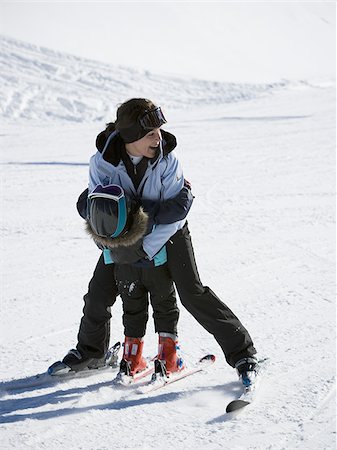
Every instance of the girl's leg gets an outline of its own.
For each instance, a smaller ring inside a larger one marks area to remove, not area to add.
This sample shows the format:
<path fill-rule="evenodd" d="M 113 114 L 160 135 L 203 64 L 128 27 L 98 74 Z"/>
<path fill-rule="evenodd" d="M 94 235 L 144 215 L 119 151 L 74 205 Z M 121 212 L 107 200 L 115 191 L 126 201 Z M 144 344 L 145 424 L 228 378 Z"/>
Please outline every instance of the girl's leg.
<path fill-rule="evenodd" d="M 141 269 L 130 265 L 115 265 L 115 275 L 119 292 L 123 302 L 123 318 L 124 332 L 125 336 L 140 338 L 145 335 L 148 318 L 148 293 L 141 280 Z"/>
<path fill-rule="evenodd" d="M 123 357 L 120 366 L 120 374 L 129 375 L 133 375 L 143 370 L 147 367 L 147 363 L 142 354 L 144 344 L 143 340 L 146 330 L 146 326 L 148 319 L 148 293 L 141 280 L 141 270 L 135 267 L 128 265 L 115 265 L 115 274 L 119 291 L 123 302 L 123 319 L 125 340 L 124 341 Z"/>
<path fill-rule="evenodd" d="M 143 269 L 143 275 L 142 279 L 144 285 L 150 294 L 151 303 L 153 310 L 153 315 L 156 332 L 164 332 L 176 335 L 177 333 L 177 325 L 179 317 L 179 310 L 177 303 L 173 282 L 167 267 L 165 263 L 165 265 L 153 268 Z"/>
<path fill-rule="evenodd" d="M 168 374 L 184 369 L 184 364 L 179 352 L 179 346 L 177 336 L 177 325 L 179 317 L 179 309 L 178 309 L 173 281 L 166 265 L 151 269 L 144 270 L 143 275 L 143 281 L 150 293 L 151 302 L 153 310 L 153 314 L 155 326 L 155 331 L 159 333 L 158 340 L 158 361 L 155 362 L 155 370 L 161 372 Z"/>

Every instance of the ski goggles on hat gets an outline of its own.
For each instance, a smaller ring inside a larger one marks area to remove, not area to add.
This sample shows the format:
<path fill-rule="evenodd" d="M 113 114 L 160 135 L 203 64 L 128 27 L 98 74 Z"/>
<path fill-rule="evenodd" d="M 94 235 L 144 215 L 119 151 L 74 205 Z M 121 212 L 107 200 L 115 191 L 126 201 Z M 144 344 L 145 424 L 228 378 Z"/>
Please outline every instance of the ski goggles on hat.
<path fill-rule="evenodd" d="M 124 142 L 127 143 L 135 142 L 145 136 L 148 132 L 152 130 L 160 127 L 167 122 L 163 113 L 160 107 L 157 107 L 151 110 L 147 110 L 141 115 L 137 119 L 135 123 L 126 128 L 117 128 Z"/>
<path fill-rule="evenodd" d="M 160 107 L 156 107 L 155 109 L 147 111 L 138 119 L 140 124 L 144 130 L 151 130 L 157 128 L 158 128 L 167 122 L 163 113 Z"/>
<path fill-rule="evenodd" d="M 90 209 L 90 220 L 91 224 L 99 236 L 109 236 L 113 238 L 119 236 L 123 231 L 127 222 L 127 206 L 124 191 L 121 186 L 112 184 L 107 186 L 97 185 L 93 192 L 88 195 L 88 199 L 90 204 L 89 211 Z M 104 205 L 99 205 L 94 200 L 101 200 L 101 204 L 103 199 L 107 199 Z M 115 230 L 111 235 L 111 230 Z"/>

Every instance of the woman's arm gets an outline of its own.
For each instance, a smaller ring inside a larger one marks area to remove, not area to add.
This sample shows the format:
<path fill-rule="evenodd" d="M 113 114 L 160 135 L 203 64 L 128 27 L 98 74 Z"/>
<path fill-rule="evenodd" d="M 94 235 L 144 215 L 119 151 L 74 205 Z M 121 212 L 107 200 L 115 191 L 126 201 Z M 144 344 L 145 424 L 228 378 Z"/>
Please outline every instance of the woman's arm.
<path fill-rule="evenodd" d="M 150 220 L 153 224 L 170 224 L 184 219 L 187 215 L 192 205 L 194 197 L 191 192 L 188 182 L 185 182 L 184 186 L 178 194 L 173 198 L 166 201 L 160 202 L 149 200 L 143 200 L 141 204 L 146 212 L 148 213 Z M 89 191 L 87 187 L 80 195 L 77 201 L 76 207 L 79 214 L 84 220 L 87 218 L 87 199 Z"/>

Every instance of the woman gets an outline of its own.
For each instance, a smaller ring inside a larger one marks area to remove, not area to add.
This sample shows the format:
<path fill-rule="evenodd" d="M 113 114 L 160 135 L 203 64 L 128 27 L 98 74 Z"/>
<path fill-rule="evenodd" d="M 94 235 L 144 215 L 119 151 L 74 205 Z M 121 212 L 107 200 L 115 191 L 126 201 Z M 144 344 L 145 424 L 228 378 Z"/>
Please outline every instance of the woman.
<path fill-rule="evenodd" d="M 253 377 L 257 368 L 256 351 L 249 333 L 234 314 L 216 295 L 211 289 L 202 285 L 198 272 L 190 235 L 185 217 L 188 210 L 186 199 L 189 195 L 186 189 L 181 167 L 175 155 L 176 139 L 172 134 L 160 129 L 167 122 L 160 108 L 148 99 L 131 99 L 120 106 L 117 111 L 117 120 L 98 135 L 96 142 L 98 152 L 90 159 L 89 193 L 99 184 L 115 183 L 121 185 L 126 193 L 139 198 L 144 207 L 156 211 L 153 215 L 157 226 L 154 231 L 145 237 L 141 248 L 129 252 L 127 262 L 134 262 L 144 257 L 151 260 L 161 247 L 166 244 L 168 268 L 176 286 L 182 304 L 205 329 L 212 334 L 222 349 L 228 363 L 237 369 L 240 379 L 247 384 Z M 67 359 L 68 354 L 63 361 L 72 367 L 87 367 L 94 358 L 102 358 L 107 350 L 109 335 L 110 308 L 115 301 L 117 291 L 112 267 L 104 264 L 104 260 L 101 255 L 89 285 L 88 293 L 84 297 L 85 305 L 78 335 L 77 356 Z M 86 217 L 85 207 L 87 193 L 83 193 L 79 199 L 78 208 L 82 216 Z"/>

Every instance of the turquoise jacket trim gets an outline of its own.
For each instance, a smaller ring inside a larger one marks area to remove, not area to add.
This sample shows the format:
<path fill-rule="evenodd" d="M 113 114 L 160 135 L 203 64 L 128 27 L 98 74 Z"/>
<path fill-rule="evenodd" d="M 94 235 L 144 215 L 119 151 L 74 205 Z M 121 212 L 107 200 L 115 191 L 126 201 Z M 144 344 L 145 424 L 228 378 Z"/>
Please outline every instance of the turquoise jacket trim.
<path fill-rule="evenodd" d="M 154 256 L 153 260 L 155 267 L 160 266 L 166 263 L 167 261 L 167 255 L 166 246 L 165 246 Z"/>
<path fill-rule="evenodd" d="M 152 261 L 146 261 L 148 262 L 144 264 L 145 269 L 147 266 L 148 268 L 150 263 L 152 263 L 151 265 L 155 267 L 161 266 L 167 262 L 167 255 L 166 246 L 164 246 L 155 256 Z M 103 252 L 103 256 L 105 265 L 113 264 L 114 262 L 112 258 L 111 251 L 108 249 L 104 249 Z"/>
<path fill-rule="evenodd" d="M 115 262 L 112 259 L 110 250 L 108 249 L 104 249 L 103 252 L 104 263 L 107 265 L 109 264 L 113 264 Z"/>

